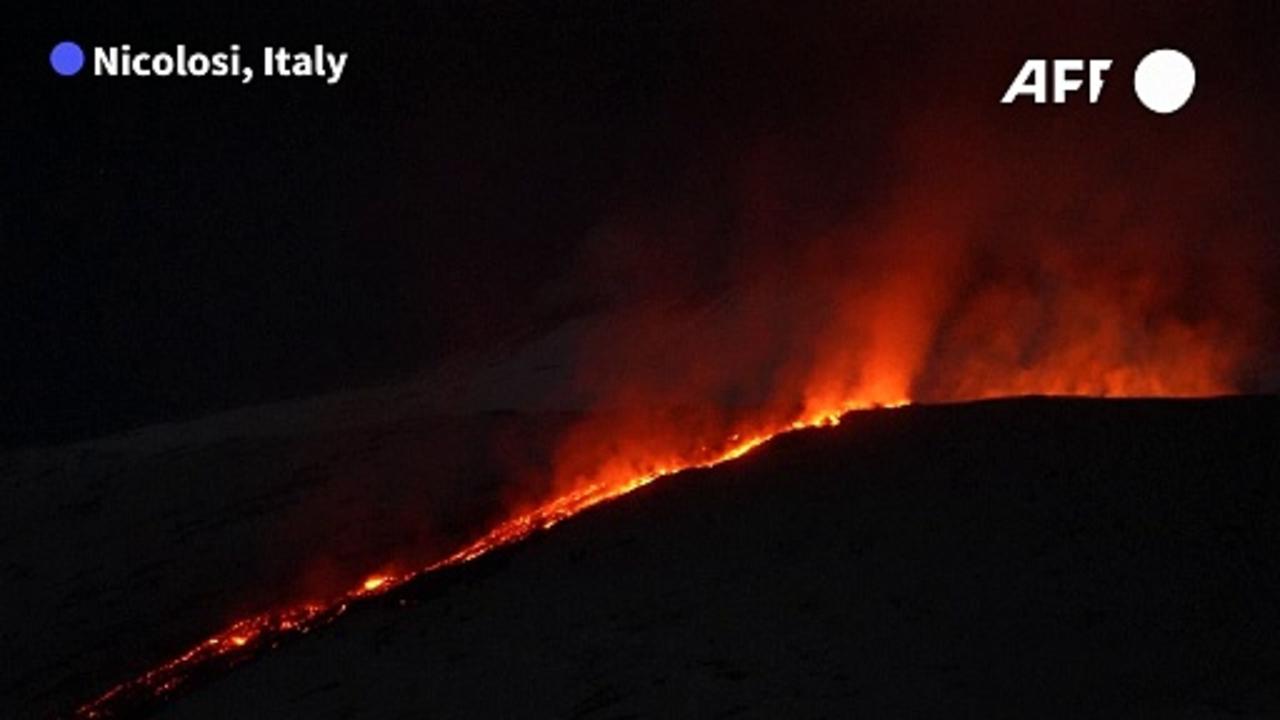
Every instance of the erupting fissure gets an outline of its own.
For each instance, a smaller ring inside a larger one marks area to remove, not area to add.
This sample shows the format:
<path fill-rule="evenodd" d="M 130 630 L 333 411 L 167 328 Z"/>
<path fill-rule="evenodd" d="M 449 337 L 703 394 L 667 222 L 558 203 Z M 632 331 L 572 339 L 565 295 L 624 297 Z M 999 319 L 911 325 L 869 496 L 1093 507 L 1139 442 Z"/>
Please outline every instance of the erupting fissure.
<path fill-rule="evenodd" d="M 76 718 L 106 718 L 116 716 L 120 709 L 156 701 L 173 693 L 194 675 L 221 662 L 230 665 L 276 645 L 285 638 L 306 633 L 343 615 L 353 603 L 384 594 L 426 573 L 466 563 L 499 548 L 508 546 L 596 505 L 627 494 L 658 479 L 687 470 L 714 466 L 741 457 L 780 434 L 803 429 L 837 425 L 844 413 L 876 407 L 901 407 L 910 403 L 906 399 L 890 402 L 845 402 L 836 409 L 810 413 L 787 423 L 751 434 L 734 433 L 718 448 L 703 446 L 696 455 L 681 461 L 654 463 L 642 471 L 600 471 L 593 479 L 551 500 L 505 520 L 469 544 L 426 567 L 411 572 L 370 574 L 353 588 L 328 602 L 300 604 L 244 618 L 155 668 L 114 687 L 75 711 Z M 617 467 L 643 467 L 643 463 L 623 463 Z"/>

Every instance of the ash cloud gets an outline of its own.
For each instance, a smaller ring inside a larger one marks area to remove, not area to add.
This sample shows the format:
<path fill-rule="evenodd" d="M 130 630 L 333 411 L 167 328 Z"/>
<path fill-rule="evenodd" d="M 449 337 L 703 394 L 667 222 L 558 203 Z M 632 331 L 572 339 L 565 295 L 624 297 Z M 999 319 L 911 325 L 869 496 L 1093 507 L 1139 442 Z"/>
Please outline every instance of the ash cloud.
<path fill-rule="evenodd" d="M 1277 185 L 1267 128 L 1276 115 L 1264 44 L 1247 17 L 1201 7 L 1003 7 L 982 13 L 884 5 L 827 13 L 780 7 L 723 8 L 708 35 L 704 73 L 671 90 L 677 113 L 632 170 L 633 186 L 580 251 L 576 283 L 614 302 L 608 321 L 586 343 L 577 363 L 579 388 L 620 419 L 581 428 L 563 443 L 564 477 L 581 478 L 616 455 L 677 457 L 702 443 L 860 404 L 961 400 L 1001 395 L 1183 396 L 1273 390 L 1280 353 L 1276 328 L 1280 263 L 1268 195 Z M 998 97 L 1027 57 L 1105 57 L 1115 59 L 1099 104 L 1001 106 Z M 1184 49 L 1199 65 L 1200 86 L 1190 105 L 1171 117 L 1151 115 L 1132 96 L 1131 71 L 1144 52 L 1167 44 Z"/>

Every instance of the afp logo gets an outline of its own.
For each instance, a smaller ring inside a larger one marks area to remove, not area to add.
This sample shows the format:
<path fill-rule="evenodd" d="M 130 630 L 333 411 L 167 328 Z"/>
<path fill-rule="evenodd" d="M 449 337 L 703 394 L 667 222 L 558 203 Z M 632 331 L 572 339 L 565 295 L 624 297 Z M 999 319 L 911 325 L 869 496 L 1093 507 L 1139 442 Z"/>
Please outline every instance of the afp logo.
<path fill-rule="evenodd" d="M 1087 82 L 1088 104 L 1097 104 L 1106 83 L 1105 75 L 1114 63 L 1111 59 L 1027 59 L 1001 99 L 1001 104 L 1009 104 L 1027 99 L 1036 104 L 1054 103 L 1063 104 L 1068 103 L 1068 95 L 1083 90 Z M 1173 49 L 1160 49 L 1148 53 L 1136 66 L 1133 76 L 1134 91 L 1139 101 L 1151 111 L 1160 114 L 1173 113 L 1185 105 L 1194 91 L 1196 76 L 1194 64 L 1184 53 Z"/>

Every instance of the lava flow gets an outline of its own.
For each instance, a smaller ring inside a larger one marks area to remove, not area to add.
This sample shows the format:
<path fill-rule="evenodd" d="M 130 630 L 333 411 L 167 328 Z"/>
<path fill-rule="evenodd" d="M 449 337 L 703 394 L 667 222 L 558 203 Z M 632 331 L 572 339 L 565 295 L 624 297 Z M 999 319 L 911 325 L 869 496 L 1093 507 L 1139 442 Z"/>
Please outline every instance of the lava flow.
<path fill-rule="evenodd" d="M 598 504 L 625 495 L 660 478 L 691 469 L 706 468 L 739 458 L 780 434 L 807 428 L 837 425 L 846 412 L 875 407 L 899 407 L 909 404 L 905 399 L 888 403 L 848 402 L 835 411 L 812 414 L 776 428 L 750 435 L 734 434 L 719 449 L 703 445 L 697 458 L 683 462 L 658 463 L 632 472 L 603 470 L 590 482 L 500 523 L 476 540 L 440 560 L 413 572 L 370 574 L 355 587 L 326 603 L 305 603 L 244 618 L 166 662 L 111 689 L 75 711 L 76 718 L 110 718 L 130 709 L 150 705 L 172 694 L 194 676 L 244 661 L 290 637 L 304 634 L 343 615 L 353 603 L 382 595 L 426 573 L 467 563 L 494 550 L 519 541 Z"/>

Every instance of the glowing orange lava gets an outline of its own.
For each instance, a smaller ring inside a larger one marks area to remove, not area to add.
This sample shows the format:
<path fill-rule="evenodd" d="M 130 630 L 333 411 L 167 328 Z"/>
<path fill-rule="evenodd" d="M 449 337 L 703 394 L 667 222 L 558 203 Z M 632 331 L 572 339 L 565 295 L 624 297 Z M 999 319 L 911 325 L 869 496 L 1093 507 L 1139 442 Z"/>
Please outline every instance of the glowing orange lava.
<path fill-rule="evenodd" d="M 309 603 L 245 618 L 146 673 L 116 686 L 75 711 L 77 718 L 104 718 L 116 716 L 121 708 L 152 702 L 167 697 L 197 673 L 222 663 L 231 665 L 274 645 L 287 636 L 303 634 L 344 614 L 352 602 L 382 595 L 424 574 L 469 562 L 494 550 L 519 541 L 594 506 L 629 493 L 660 478 L 691 469 L 710 467 L 741 457 L 780 434 L 802 429 L 837 425 L 845 412 L 876 407 L 901 407 L 909 403 L 902 399 L 885 403 L 843 402 L 834 410 L 812 412 L 770 430 L 750 435 L 732 434 L 720 449 L 701 447 L 702 454 L 685 462 L 658 463 L 635 475 L 619 469 L 634 466 L 626 463 L 603 467 L 594 479 L 575 489 L 505 521 L 447 557 L 419 570 L 396 574 L 380 573 L 367 576 L 359 585 L 327 603 Z"/>
<path fill-rule="evenodd" d="M 424 574 L 463 564 L 550 527 L 595 505 L 629 493 L 660 478 L 691 469 L 710 467 L 741 457 L 776 436 L 796 430 L 837 425 L 845 414 L 856 410 L 905 406 L 916 372 L 902 370 L 918 362 L 918 354 L 886 352 L 871 359 L 837 354 L 806 374 L 799 409 L 764 411 L 749 419 L 686 418 L 693 428 L 644 416 L 631 424 L 589 423 L 567 441 L 557 465 L 557 492 L 551 499 L 516 513 L 467 545 L 428 566 L 410 572 L 380 572 L 367 575 L 353 588 L 324 603 L 306 603 L 245 618 L 148 672 L 119 685 L 76 710 L 76 718 L 104 718 L 163 699 L 195 676 L 233 665 L 278 644 L 284 638 L 306 633 L 341 616 L 353 602 L 380 596 Z M 1004 373 L 1007 382 L 968 387 L 956 383 L 946 395 L 953 400 L 1032 392 L 1063 395 L 1129 396 L 1142 395 L 1190 396 L 1230 391 L 1230 386 L 1216 377 L 1217 363 L 1183 353 L 1157 367 L 1139 366 L 1127 373 L 1100 373 L 1098 365 L 1070 355 L 1018 373 Z M 905 322 L 893 316 L 882 325 L 892 337 L 883 346 L 896 349 Z M 1190 362 L 1175 362 L 1176 357 L 1191 357 Z M 694 439 L 720 437 L 721 442 Z M 966 361 L 966 370 L 979 370 Z M 866 383 L 846 379 L 864 377 Z"/>

